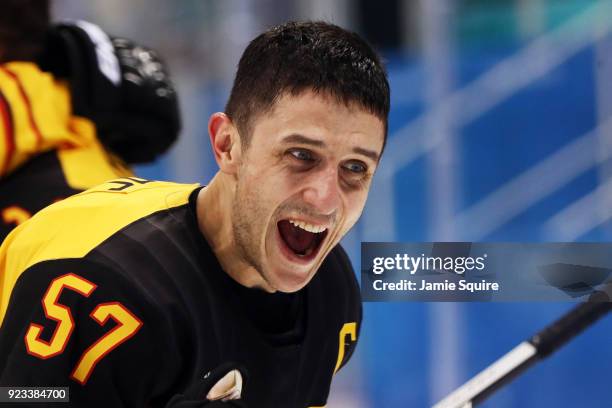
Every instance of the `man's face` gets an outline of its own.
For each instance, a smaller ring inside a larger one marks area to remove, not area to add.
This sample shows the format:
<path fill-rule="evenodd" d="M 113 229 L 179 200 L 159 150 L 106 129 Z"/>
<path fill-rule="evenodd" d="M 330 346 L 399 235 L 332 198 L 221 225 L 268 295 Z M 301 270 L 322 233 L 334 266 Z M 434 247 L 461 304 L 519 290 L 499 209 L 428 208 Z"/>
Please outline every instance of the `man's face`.
<path fill-rule="evenodd" d="M 296 96 L 286 95 L 279 99 L 272 111 L 262 115 L 253 122 L 250 145 L 242 154 L 242 160 L 238 172 L 235 199 L 232 211 L 234 236 L 238 249 L 246 261 L 256 268 L 271 289 L 287 292 L 297 291 L 309 282 L 327 255 L 359 218 L 365 204 L 371 181 L 383 145 L 384 127 L 380 119 L 355 105 L 348 107 L 330 97 L 308 91 Z"/>

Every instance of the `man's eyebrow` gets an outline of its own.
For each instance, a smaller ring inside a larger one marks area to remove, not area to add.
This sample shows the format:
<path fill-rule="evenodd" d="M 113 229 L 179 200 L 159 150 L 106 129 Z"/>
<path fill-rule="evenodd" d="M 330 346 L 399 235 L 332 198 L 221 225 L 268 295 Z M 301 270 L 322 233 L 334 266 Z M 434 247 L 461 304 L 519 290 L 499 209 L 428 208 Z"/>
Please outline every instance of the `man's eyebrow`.
<path fill-rule="evenodd" d="M 325 147 L 325 142 L 320 140 L 310 138 L 300 134 L 292 134 L 283 138 L 282 141 L 284 143 L 297 143 L 309 145 L 317 147 Z M 353 152 L 367 157 L 376 162 L 378 162 L 379 158 L 379 154 L 377 152 L 359 147 L 354 147 Z"/>
<path fill-rule="evenodd" d="M 353 152 L 360 154 L 367 157 L 371 159 L 375 162 L 378 162 L 379 158 L 379 154 L 374 151 L 357 147 L 353 147 Z"/>
<path fill-rule="evenodd" d="M 300 134 L 292 134 L 283 138 L 282 141 L 284 143 L 294 143 L 305 144 L 314 146 L 319 147 L 325 147 L 325 143 L 320 140 L 310 138 Z"/>

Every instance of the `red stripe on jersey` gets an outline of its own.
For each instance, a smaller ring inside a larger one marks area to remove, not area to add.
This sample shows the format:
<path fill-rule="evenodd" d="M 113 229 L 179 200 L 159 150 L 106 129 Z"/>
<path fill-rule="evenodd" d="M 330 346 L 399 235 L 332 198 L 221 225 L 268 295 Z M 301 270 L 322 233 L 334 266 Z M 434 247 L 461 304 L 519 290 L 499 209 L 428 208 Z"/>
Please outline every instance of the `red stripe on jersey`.
<path fill-rule="evenodd" d="M 0 67 L 1 70 L 3 71 L 15 81 L 26 108 L 28 115 L 29 123 L 35 135 L 36 139 L 36 149 L 39 150 L 42 145 L 42 135 L 35 121 L 32 109 L 30 100 L 18 76 L 14 72 L 9 69 L 5 67 Z"/>
<path fill-rule="evenodd" d="M 0 116 L 4 130 L 6 150 L 4 160 L 0 169 L 0 175 L 4 175 L 6 174 L 15 149 L 14 129 L 10 107 L 4 95 L 0 91 Z"/>

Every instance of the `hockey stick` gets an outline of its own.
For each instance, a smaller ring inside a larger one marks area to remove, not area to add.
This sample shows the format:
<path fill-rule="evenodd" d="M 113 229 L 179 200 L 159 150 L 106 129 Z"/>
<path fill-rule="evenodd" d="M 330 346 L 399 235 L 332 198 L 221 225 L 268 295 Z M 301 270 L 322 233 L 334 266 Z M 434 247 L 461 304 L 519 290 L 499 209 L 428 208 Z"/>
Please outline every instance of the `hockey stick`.
<path fill-rule="evenodd" d="M 584 303 L 574 308 L 554 323 L 519 345 L 436 404 L 433 408 L 470 408 L 483 401 L 495 391 L 509 382 L 537 361 L 547 357 L 607 313 L 612 309 L 612 301 Z"/>

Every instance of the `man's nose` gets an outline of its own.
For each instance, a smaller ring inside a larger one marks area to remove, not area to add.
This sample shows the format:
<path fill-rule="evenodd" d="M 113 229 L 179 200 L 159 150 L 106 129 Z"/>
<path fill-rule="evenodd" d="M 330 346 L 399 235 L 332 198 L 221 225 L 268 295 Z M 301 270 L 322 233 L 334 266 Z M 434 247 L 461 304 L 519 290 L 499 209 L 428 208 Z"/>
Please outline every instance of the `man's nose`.
<path fill-rule="evenodd" d="M 338 169 L 332 166 L 329 166 L 314 174 L 309 177 L 308 184 L 303 193 L 303 198 L 305 202 L 322 214 L 327 215 L 331 215 L 337 210 L 340 205 L 341 199 L 341 192 L 339 188 Z"/>

